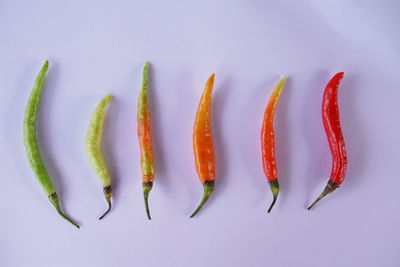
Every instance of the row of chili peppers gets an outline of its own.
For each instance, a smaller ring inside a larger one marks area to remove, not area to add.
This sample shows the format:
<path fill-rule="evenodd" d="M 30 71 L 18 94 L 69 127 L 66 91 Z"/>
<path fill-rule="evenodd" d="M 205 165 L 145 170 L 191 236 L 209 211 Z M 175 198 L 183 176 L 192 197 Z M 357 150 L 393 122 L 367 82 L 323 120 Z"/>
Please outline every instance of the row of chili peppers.
<path fill-rule="evenodd" d="M 196 170 L 204 189 L 202 200 L 190 217 L 195 216 L 209 199 L 214 189 L 215 181 L 215 160 L 210 118 L 211 101 L 215 75 L 212 74 L 206 83 L 196 114 L 193 132 L 193 146 Z M 345 177 L 347 162 L 344 139 L 341 130 L 337 97 L 339 84 L 343 76 L 343 71 L 335 75 L 328 83 L 325 89 L 322 104 L 322 114 L 323 122 L 332 155 L 333 164 L 330 178 L 325 188 L 321 194 L 311 205 L 308 210 L 324 197 L 331 193 L 341 185 Z M 37 77 L 25 111 L 24 130 L 24 141 L 28 159 L 36 177 L 49 199 L 61 216 L 79 228 L 79 226 L 61 211 L 57 195 L 41 158 L 36 136 L 36 126 L 37 114 L 41 93 L 48 67 L 48 62 L 46 61 Z M 149 65 L 146 61 L 143 71 L 142 87 L 139 95 L 137 116 L 138 128 L 138 136 L 141 153 L 141 161 L 143 192 L 147 217 L 151 220 L 148 202 L 149 194 L 153 186 L 155 171 L 151 139 L 150 112 L 148 102 L 148 92 L 149 84 L 148 79 Z M 275 111 L 287 78 L 283 77 L 271 93 L 264 115 L 261 131 L 261 142 L 263 169 L 271 189 L 273 197 L 273 201 L 268 210 L 269 214 L 277 199 L 279 190 L 278 174 L 275 153 L 275 137 L 273 124 Z M 111 184 L 111 178 L 100 148 L 105 111 L 108 104 L 114 98 L 110 94 L 100 101 L 92 116 L 85 142 L 87 152 L 91 165 L 97 174 L 102 185 L 105 197 L 108 203 L 108 210 L 99 218 L 101 219 L 110 211 L 112 191 Z"/>

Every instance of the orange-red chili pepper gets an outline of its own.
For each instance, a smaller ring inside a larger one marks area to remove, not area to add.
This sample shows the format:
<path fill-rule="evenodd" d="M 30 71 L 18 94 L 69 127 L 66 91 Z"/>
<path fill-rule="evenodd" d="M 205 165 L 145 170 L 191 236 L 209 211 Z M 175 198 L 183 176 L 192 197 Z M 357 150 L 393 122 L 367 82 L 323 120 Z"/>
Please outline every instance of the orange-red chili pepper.
<path fill-rule="evenodd" d="M 150 118 L 150 112 L 148 104 L 148 63 L 147 61 L 144 67 L 143 72 L 142 88 L 139 96 L 138 105 L 137 119 L 138 123 L 138 136 L 141 153 L 141 161 L 142 175 L 143 191 L 146 211 L 149 221 L 151 218 L 150 213 L 148 205 L 148 197 L 153 185 L 154 179 L 154 165 L 152 147 L 151 137 Z"/>
<path fill-rule="evenodd" d="M 273 202 L 268 210 L 268 214 L 276 202 L 279 191 L 279 186 L 277 172 L 275 153 L 275 141 L 273 125 L 273 121 L 276 107 L 285 84 L 286 78 L 287 77 L 283 77 L 273 91 L 269 99 L 269 102 L 265 111 L 261 133 L 262 158 L 263 160 L 263 168 L 273 194 Z"/>
<path fill-rule="evenodd" d="M 322 109 L 322 114 L 323 122 L 332 155 L 332 162 L 333 160 L 331 175 L 327 185 L 322 193 L 307 210 L 309 210 L 319 201 L 324 197 L 332 192 L 341 185 L 345 177 L 347 165 L 347 159 L 344 138 L 341 130 L 339 112 L 337 97 L 339 84 L 345 74 L 341 72 L 335 75 L 329 82 L 326 87 L 323 98 Z"/>
<path fill-rule="evenodd" d="M 210 119 L 211 98 L 214 82 L 214 78 L 215 74 L 212 74 L 208 80 L 201 98 L 196 115 L 193 133 L 193 144 L 195 160 L 196 170 L 203 185 L 204 189 L 203 197 L 200 204 L 190 217 L 191 218 L 196 215 L 203 206 L 208 200 L 214 189 L 215 173 L 215 160 Z"/>

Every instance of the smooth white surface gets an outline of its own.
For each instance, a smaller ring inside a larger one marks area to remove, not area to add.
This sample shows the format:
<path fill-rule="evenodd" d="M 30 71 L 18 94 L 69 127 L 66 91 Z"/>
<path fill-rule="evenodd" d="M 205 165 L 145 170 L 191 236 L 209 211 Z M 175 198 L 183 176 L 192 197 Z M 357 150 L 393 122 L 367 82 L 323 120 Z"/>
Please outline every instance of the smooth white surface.
<path fill-rule="evenodd" d="M 1 178 L 0 208 L 0 266 L 172 266 L 399 266 L 400 226 L 399 203 L 400 199 L 399 158 L 400 105 L 399 74 L 400 64 L 399 1 L 126 1 L 4 1 L 0 1 L 0 149 Z M 64 210 L 81 224 L 80 231 L 59 218 L 36 181 L 26 159 L 22 136 L 22 124 L 26 102 L 36 76 L 45 59 L 49 59 L 50 65 L 39 113 L 39 139 L 42 156 L 63 203 Z M 201 200 L 202 188 L 195 171 L 192 144 L 192 128 L 197 105 L 207 78 L 214 71 L 216 75 L 212 107 L 212 122 L 217 165 L 216 189 L 210 200 L 195 219 L 187 218 Z M 329 79 L 338 71 L 344 71 L 345 75 L 338 92 L 342 126 L 348 153 L 348 173 L 342 187 L 309 212 L 305 209 L 319 194 L 330 177 L 331 157 L 321 118 L 321 101 L 324 88 Z M 141 68 L 147 59 L 151 64 L 150 99 L 156 170 L 156 180 L 149 200 L 153 221 L 146 220 L 142 194 L 138 143 L 136 133 L 136 105 L 141 79 Z M 112 174 L 114 189 L 113 210 L 102 222 L 97 219 L 107 207 L 100 186 L 85 154 L 84 139 L 91 114 L 99 100 L 109 92 L 116 96 L 107 112 L 103 149 Z M 277 161 L 281 190 L 278 201 L 271 214 L 265 213 L 272 198 L 261 165 L 260 131 L 264 109 L 273 88 L 283 74 L 289 77 L 275 116 Z"/>

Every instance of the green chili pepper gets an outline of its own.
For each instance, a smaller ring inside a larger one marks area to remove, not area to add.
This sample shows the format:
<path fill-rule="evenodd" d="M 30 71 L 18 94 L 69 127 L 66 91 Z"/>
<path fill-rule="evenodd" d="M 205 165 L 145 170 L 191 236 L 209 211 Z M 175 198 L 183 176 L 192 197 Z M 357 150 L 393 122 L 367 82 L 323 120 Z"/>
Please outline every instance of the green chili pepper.
<path fill-rule="evenodd" d="M 47 195 L 50 201 L 54 206 L 59 214 L 65 219 L 78 228 L 80 226 L 73 221 L 63 213 L 60 207 L 59 200 L 53 185 L 50 179 L 41 157 L 36 135 L 36 125 L 39 102 L 40 102 L 41 93 L 45 79 L 49 63 L 46 60 L 36 79 L 31 93 L 25 110 L 25 114 L 23 130 L 24 136 L 24 143 L 28 160 L 33 171 L 37 179 L 43 190 Z"/>
<path fill-rule="evenodd" d="M 104 195 L 107 201 L 109 206 L 107 210 L 99 219 L 101 220 L 111 209 L 111 197 L 112 193 L 111 182 L 111 178 L 103 156 L 101 150 L 100 143 L 101 143 L 104 118 L 105 111 L 108 103 L 112 101 L 113 97 L 112 95 L 108 95 L 100 101 L 93 114 L 90 123 L 85 142 L 86 147 L 86 151 L 90 161 L 90 163 L 97 175 L 103 187 Z"/>

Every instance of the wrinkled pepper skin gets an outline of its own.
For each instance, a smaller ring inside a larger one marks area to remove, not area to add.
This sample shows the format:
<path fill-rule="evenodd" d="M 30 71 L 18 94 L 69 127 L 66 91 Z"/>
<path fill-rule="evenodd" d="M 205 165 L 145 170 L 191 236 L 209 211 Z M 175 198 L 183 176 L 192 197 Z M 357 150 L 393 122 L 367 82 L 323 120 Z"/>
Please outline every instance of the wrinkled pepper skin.
<path fill-rule="evenodd" d="M 262 151 L 263 169 L 267 179 L 270 185 L 271 190 L 273 194 L 273 201 L 268 211 L 269 214 L 276 201 L 279 192 L 278 173 L 276 165 L 275 148 L 275 137 L 273 125 L 275 110 L 286 81 L 286 77 L 283 77 L 278 84 L 274 89 L 271 95 L 266 109 L 264 115 L 263 123 L 261 133 L 261 143 Z"/>
<path fill-rule="evenodd" d="M 308 209 L 309 210 L 318 202 L 323 198 L 337 189 L 342 183 L 345 177 L 347 166 L 347 157 L 344 139 L 341 128 L 337 95 L 338 97 L 338 91 L 339 85 L 345 73 L 341 72 L 335 75 L 329 82 L 326 87 L 324 93 L 322 105 L 322 115 L 324 127 L 328 140 L 332 156 L 332 169 L 329 181 L 321 195 L 317 199 Z"/>
<path fill-rule="evenodd" d="M 212 134 L 211 129 L 210 115 L 211 103 L 211 98 L 213 89 L 215 73 L 214 75 L 213 73 L 207 82 L 200 101 L 196 115 L 193 133 L 193 145 L 195 160 L 196 171 L 197 171 L 200 181 L 203 185 L 204 189 L 203 199 L 197 208 L 190 217 L 194 217 L 208 200 L 214 189 L 215 173 L 215 159 Z"/>
<path fill-rule="evenodd" d="M 99 218 L 102 219 L 111 209 L 111 200 L 112 192 L 111 181 L 111 177 L 102 153 L 101 148 L 101 143 L 102 137 L 105 112 L 108 105 L 113 99 L 113 95 L 106 95 L 98 104 L 91 118 L 85 141 L 86 151 L 91 165 L 97 175 L 99 180 L 102 185 L 104 195 L 108 204 L 108 208 L 104 214 Z"/>
<path fill-rule="evenodd" d="M 146 211 L 149 221 L 151 218 L 148 203 L 148 197 L 153 185 L 155 172 L 152 147 L 151 131 L 150 122 L 150 112 L 148 102 L 148 73 L 149 65 L 147 61 L 143 70 L 143 74 L 142 87 L 139 95 L 138 104 L 137 118 L 138 128 L 138 137 L 141 154 L 141 163 L 142 175 L 143 191 Z"/>

